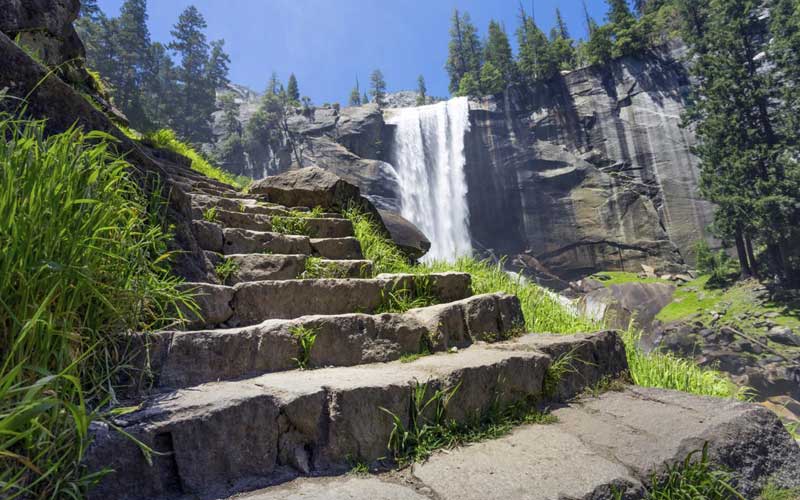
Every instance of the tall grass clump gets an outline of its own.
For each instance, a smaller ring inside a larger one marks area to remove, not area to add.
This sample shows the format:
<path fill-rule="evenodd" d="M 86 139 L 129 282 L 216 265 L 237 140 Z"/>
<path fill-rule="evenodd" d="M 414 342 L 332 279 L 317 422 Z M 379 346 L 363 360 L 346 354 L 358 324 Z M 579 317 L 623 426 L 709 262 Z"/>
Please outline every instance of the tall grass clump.
<path fill-rule="evenodd" d="M 173 324 L 182 307 L 196 308 L 188 295 L 178 290 L 179 280 L 168 273 L 167 233 L 163 226 L 156 197 L 146 198 L 128 171 L 128 165 L 111 153 L 111 136 L 96 132 L 84 134 L 76 128 L 47 138 L 43 123 L 0 116 L 0 247 L 0 419 L 0 498 L 80 498 L 97 477 L 82 469 L 80 462 L 89 440 L 89 422 L 102 416 L 98 409 L 114 401 L 113 382 L 127 359 L 122 333 L 133 330 L 145 331 Z"/>
<path fill-rule="evenodd" d="M 748 391 L 737 386 L 723 373 L 714 369 L 701 367 L 692 360 L 681 358 L 671 353 L 654 351 L 646 353 L 639 347 L 639 340 L 642 334 L 631 326 L 623 335 L 631 377 L 635 384 L 644 387 L 650 387 L 676 390 L 694 394 L 726 398 L 747 399 Z"/>
<path fill-rule="evenodd" d="M 154 147 L 168 150 L 184 156 L 190 159 L 192 169 L 211 178 L 232 186 L 238 189 L 245 189 L 253 180 L 243 176 L 235 176 L 213 165 L 190 145 L 179 140 L 174 131 L 170 129 L 162 129 L 145 135 L 144 141 Z"/>

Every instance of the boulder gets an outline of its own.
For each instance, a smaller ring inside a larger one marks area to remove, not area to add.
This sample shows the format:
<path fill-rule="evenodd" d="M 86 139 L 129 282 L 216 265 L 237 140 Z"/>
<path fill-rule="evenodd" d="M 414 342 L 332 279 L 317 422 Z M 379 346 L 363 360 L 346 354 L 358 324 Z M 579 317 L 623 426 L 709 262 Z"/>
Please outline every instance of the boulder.
<path fill-rule="evenodd" d="M 39 58 L 49 66 L 53 67 L 85 57 L 84 47 L 71 23 L 77 18 L 80 7 L 80 0 L 4 0 L 0 9 L 0 30 L 13 39 L 19 36 L 20 43 L 37 54 Z"/>
<path fill-rule="evenodd" d="M 766 335 L 771 341 L 788 346 L 800 347 L 800 336 L 794 333 L 790 328 L 782 326 L 773 326 Z"/>
<path fill-rule="evenodd" d="M 671 302 L 676 288 L 674 284 L 632 282 L 613 285 L 609 287 L 598 288 L 582 297 L 579 302 L 579 308 L 595 319 L 606 321 L 608 325 L 616 328 L 625 329 L 629 326 L 629 322 L 635 317 L 637 323 L 642 329 L 647 329 L 659 311 Z"/>
<path fill-rule="evenodd" d="M 417 260 L 426 254 L 431 247 L 431 243 L 425 235 L 412 223 L 398 214 L 383 210 L 379 210 L 380 216 L 392 240 L 410 259 Z"/>
<path fill-rule="evenodd" d="M 362 202 L 359 188 L 345 181 L 335 174 L 318 167 L 307 167 L 296 170 L 292 170 L 275 176 L 268 177 L 254 183 L 250 189 L 250 193 L 266 196 L 269 201 L 290 207 L 294 206 L 319 207 L 328 210 L 339 211 L 345 209 L 353 202 Z"/>

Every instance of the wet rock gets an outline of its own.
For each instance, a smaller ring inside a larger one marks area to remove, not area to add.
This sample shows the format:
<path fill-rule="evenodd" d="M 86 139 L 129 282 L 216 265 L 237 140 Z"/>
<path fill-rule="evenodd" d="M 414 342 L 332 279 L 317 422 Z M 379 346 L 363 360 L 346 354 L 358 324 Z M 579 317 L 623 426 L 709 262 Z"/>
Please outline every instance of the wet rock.
<path fill-rule="evenodd" d="M 412 260 L 417 260 L 426 254 L 431 247 L 431 243 L 425 235 L 413 224 L 398 214 L 383 210 L 379 210 L 380 216 L 393 242 Z"/>

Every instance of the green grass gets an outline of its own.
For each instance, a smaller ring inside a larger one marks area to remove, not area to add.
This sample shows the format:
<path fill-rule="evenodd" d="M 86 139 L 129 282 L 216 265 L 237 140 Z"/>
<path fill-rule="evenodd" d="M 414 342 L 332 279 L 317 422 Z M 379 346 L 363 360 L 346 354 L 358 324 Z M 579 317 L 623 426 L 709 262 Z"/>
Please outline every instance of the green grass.
<path fill-rule="evenodd" d="M 75 129 L 46 138 L 43 123 L 23 121 L 4 116 L 0 121 L 0 191 L 0 343 L 3 347 L 0 378 L 0 498 L 80 498 L 96 479 L 79 465 L 88 442 L 89 423 L 104 416 L 96 409 L 114 401 L 113 381 L 128 358 L 120 332 L 143 331 L 174 325 L 182 305 L 197 310 L 188 294 L 179 291 L 179 280 L 169 275 L 167 244 L 169 237 L 162 222 L 163 203 L 158 196 L 146 197 L 129 173 L 128 165 L 112 154 L 110 136 L 98 133 L 83 134 Z"/>
<path fill-rule="evenodd" d="M 652 352 L 646 353 L 642 351 L 638 344 L 640 333 L 630 329 L 623 334 L 631 379 L 635 384 L 644 387 L 651 387 L 677 390 L 694 394 L 712 396 L 724 398 L 748 399 L 748 390 L 739 387 L 731 381 L 729 377 L 717 370 L 701 367 L 691 360 L 678 357 L 671 353 Z"/>
<path fill-rule="evenodd" d="M 308 369 L 311 357 L 311 352 L 315 343 L 317 334 L 318 332 L 314 329 L 303 326 L 295 326 L 290 329 L 290 333 L 296 338 L 298 339 L 299 349 L 299 353 L 298 357 L 293 359 L 297 364 L 299 369 L 303 370 Z"/>
<path fill-rule="evenodd" d="M 758 500 L 795 500 L 800 499 L 800 488 L 788 489 L 782 488 L 770 482 L 765 487 L 758 498 Z"/>
<path fill-rule="evenodd" d="M 532 399 L 508 405 L 501 405 L 497 401 L 481 414 L 477 412 L 466 422 L 458 422 L 447 417 L 447 406 L 460 388 L 460 384 L 448 389 L 434 389 L 427 384 L 417 382 L 411 388 L 411 395 L 407 418 L 408 424 L 404 424 L 404 419 L 385 408 L 381 408 L 392 420 L 393 427 L 387 445 L 393 459 L 401 466 L 426 460 L 434 451 L 497 438 L 508 434 L 516 426 L 527 424 L 547 424 L 556 422 L 555 416 L 540 411 Z"/>
<path fill-rule="evenodd" d="M 203 219 L 207 222 L 212 222 L 212 223 L 217 221 L 218 213 L 218 211 L 216 207 L 212 207 L 203 211 Z"/>
<path fill-rule="evenodd" d="M 733 478 L 731 474 L 714 466 L 711 462 L 708 455 L 708 444 L 701 449 L 691 453 L 681 462 L 669 465 L 665 473 L 661 475 L 654 474 L 648 487 L 645 498 L 650 500 L 747 500 L 736 489 L 733 485 Z M 615 498 L 621 500 L 623 496 L 622 492 L 612 490 Z"/>
<path fill-rule="evenodd" d="M 672 283 L 671 281 L 663 280 L 659 278 L 642 278 L 636 273 L 615 271 L 617 272 L 603 272 L 597 273 L 591 277 L 597 280 L 607 287 L 614 285 L 636 282 L 641 283 Z"/>
<path fill-rule="evenodd" d="M 239 189 L 246 189 L 253 180 L 242 176 L 235 176 L 213 165 L 204 157 L 191 146 L 179 140 L 174 131 L 167 129 L 162 129 L 155 132 L 151 133 L 145 135 L 144 141 L 152 146 L 168 150 L 182 155 L 190 159 L 192 169 L 211 178 Z"/>
<path fill-rule="evenodd" d="M 228 258 L 224 258 L 222 262 L 216 266 L 215 271 L 218 278 L 223 285 L 227 284 L 229 279 L 239 270 L 239 265 L 233 260 Z"/>
<path fill-rule="evenodd" d="M 272 232 L 289 235 L 296 235 L 313 236 L 312 229 L 309 224 L 307 218 L 290 217 L 280 216 L 273 216 L 270 220 Z"/>
<path fill-rule="evenodd" d="M 536 284 L 508 274 L 499 262 L 495 264 L 470 258 L 461 258 L 453 262 L 412 265 L 392 242 L 379 230 L 377 225 L 359 209 L 351 208 L 344 212 L 345 217 L 353 222 L 356 238 L 360 241 L 365 258 L 374 261 L 374 273 L 401 273 L 424 274 L 449 271 L 468 272 L 472 277 L 472 287 L 475 294 L 502 292 L 516 295 L 520 300 L 525 320 L 525 331 L 535 333 L 567 334 L 596 331 L 603 327 L 583 317 L 575 315 Z M 673 355 L 654 352 L 645 353 L 638 347 L 636 333 L 630 330 L 624 337 L 632 379 L 637 385 L 675 390 L 727 398 L 744 398 L 748 395 L 732 383 L 726 375 L 718 371 L 700 367 L 693 362 Z"/>
<path fill-rule="evenodd" d="M 389 313 L 403 313 L 412 309 L 430 306 L 438 303 L 438 298 L 434 293 L 431 280 L 425 275 L 414 276 L 413 283 L 409 286 L 404 284 L 396 283 L 391 290 L 382 290 L 381 302 L 375 311 L 375 314 Z"/>

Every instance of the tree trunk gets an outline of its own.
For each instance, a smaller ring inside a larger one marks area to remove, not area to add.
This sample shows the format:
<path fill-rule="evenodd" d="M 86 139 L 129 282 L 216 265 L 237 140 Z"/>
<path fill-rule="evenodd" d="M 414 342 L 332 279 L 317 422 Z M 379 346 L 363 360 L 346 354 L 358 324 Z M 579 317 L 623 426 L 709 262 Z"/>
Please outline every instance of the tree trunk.
<path fill-rule="evenodd" d="M 782 252 L 779 244 L 769 243 L 767 246 L 767 252 L 769 256 L 772 266 L 778 276 L 782 278 L 786 277 L 786 270 Z"/>
<path fill-rule="evenodd" d="M 757 261 L 756 261 L 753 249 L 751 240 L 749 236 L 744 236 L 745 247 L 750 268 L 752 275 L 759 278 Z"/>
<path fill-rule="evenodd" d="M 748 263 L 747 254 L 743 236 L 741 230 L 737 230 L 735 236 L 735 240 L 737 252 L 737 256 L 739 260 L 741 270 L 740 274 L 740 278 L 744 279 L 752 276 L 752 272 Z"/>

